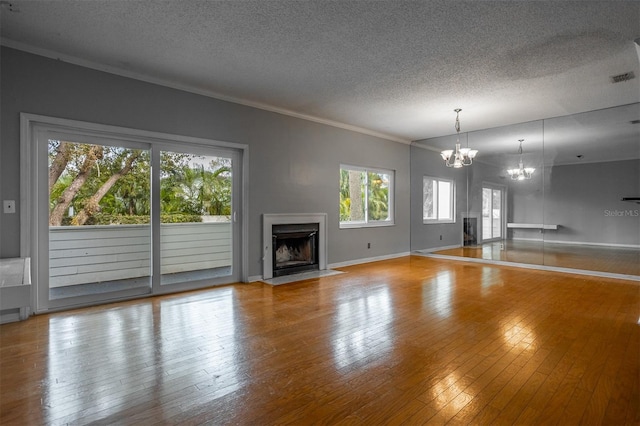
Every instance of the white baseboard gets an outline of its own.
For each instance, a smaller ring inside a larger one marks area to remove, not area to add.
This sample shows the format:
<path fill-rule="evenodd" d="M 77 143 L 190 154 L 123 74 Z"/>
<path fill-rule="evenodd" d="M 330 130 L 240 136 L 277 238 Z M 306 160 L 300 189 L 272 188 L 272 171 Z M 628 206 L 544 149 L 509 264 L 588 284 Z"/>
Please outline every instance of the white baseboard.
<path fill-rule="evenodd" d="M 399 253 L 387 255 L 366 258 L 358 259 L 353 260 L 349 261 L 334 263 L 328 265 L 328 268 L 331 269 L 349 266 L 360 264 L 373 262 L 377 261 L 393 259 L 396 258 L 410 255 L 410 252 L 402 252 L 404 253 Z"/>
<path fill-rule="evenodd" d="M 542 239 L 516 238 L 512 238 L 512 240 L 525 241 L 536 241 L 540 242 L 557 244 L 574 245 L 582 245 L 597 246 L 606 247 L 625 248 L 640 249 L 640 245 L 628 244 L 604 243 L 573 241 L 554 240 Z"/>
<path fill-rule="evenodd" d="M 561 244 L 572 245 L 584 245 L 597 246 L 608 247 L 625 248 L 629 248 L 640 249 L 640 245 L 626 244 L 606 243 L 584 242 L 570 241 L 548 240 L 545 239 L 544 242 L 547 243 Z"/>
<path fill-rule="evenodd" d="M 437 247 L 424 249 L 418 250 L 416 250 L 416 252 L 423 253 L 429 253 L 437 251 L 452 249 L 459 248 L 463 246 L 459 244 L 456 245 L 453 245 Z"/>

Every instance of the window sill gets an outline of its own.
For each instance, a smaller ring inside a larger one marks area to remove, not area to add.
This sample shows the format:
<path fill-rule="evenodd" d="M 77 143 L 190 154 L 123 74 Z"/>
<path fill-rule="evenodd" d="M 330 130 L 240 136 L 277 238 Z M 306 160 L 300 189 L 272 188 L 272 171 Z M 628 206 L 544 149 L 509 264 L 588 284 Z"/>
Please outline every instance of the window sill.
<path fill-rule="evenodd" d="M 423 224 L 427 225 L 432 224 L 454 224 L 457 222 L 454 220 L 423 220 Z"/>
<path fill-rule="evenodd" d="M 339 228 L 342 229 L 368 228 L 377 227 L 384 227 L 393 226 L 396 224 L 393 222 L 372 222 L 368 223 L 340 223 Z"/>

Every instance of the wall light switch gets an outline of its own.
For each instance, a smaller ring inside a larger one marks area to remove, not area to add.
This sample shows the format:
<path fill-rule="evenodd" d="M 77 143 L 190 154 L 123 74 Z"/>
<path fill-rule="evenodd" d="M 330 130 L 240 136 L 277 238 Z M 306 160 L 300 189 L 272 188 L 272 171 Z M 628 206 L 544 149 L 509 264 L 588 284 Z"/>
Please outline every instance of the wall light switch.
<path fill-rule="evenodd" d="M 8 214 L 15 213 L 16 213 L 16 204 L 14 200 L 5 200 L 3 201 L 4 213 L 10 213 Z"/>

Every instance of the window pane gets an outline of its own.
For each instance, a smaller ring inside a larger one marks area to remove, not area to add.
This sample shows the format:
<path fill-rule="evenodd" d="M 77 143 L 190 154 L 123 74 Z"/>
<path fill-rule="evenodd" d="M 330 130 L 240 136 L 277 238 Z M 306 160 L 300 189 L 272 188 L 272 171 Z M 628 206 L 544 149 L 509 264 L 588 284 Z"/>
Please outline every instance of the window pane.
<path fill-rule="evenodd" d="M 367 177 L 368 187 L 368 217 L 369 221 L 383 221 L 389 219 L 389 188 L 390 176 L 387 174 L 370 172 Z"/>
<path fill-rule="evenodd" d="M 161 151 L 161 227 L 160 231 L 161 261 L 161 285 L 173 284 L 227 276 L 232 273 L 232 246 L 231 199 L 232 177 L 231 159 L 227 158 L 166 151 Z"/>
<path fill-rule="evenodd" d="M 423 179 L 423 220 L 428 221 L 439 221 L 448 222 L 455 221 L 455 214 L 454 193 L 455 183 L 450 180 L 442 180 L 425 176 Z"/>
<path fill-rule="evenodd" d="M 359 226 L 366 226 L 366 224 L 376 224 L 382 222 L 393 223 L 393 186 L 394 172 L 385 170 L 369 170 L 355 166 L 351 167 L 342 165 L 340 169 L 340 224 L 346 227 Z"/>
<path fill-rule="evenodd" d="M 423 177 L 423 219 L 437 219 L 436 214 L 436 201 L 435 203 L 437 192 L 437 182 L 431 178 Z"/>
<path fill-rule="evenodd" d="M 438 197 L 438 218 L 441 220 L 451 220 L 452 218 L 451 183 L 446 181 L 438 182 L 439 186 Z"/>
<path fill-rule="evenodd" d="M 492 211 L 492 238 L 499 238 L 501 235 L 501 190 L 493 190 Z"/>
<path fill-rule="evenodd" d="M 54 140 L 48 140 L 49 171 L 49 300 L 61 299 L 80 296 L 94 296 L 136 288 L 142 289 L 141 294 L 148 293 L 151 286 L 150 170 L 149 151 L 116 146 L 110 146 Z"/>
<path fill-rule="evenodd" d="M 364 172 L 355 170 L 341 169 L 340 194 L 340 210 L 341 222 L 365 222 L 365 196 L 364 187 L 366 176 Z"/>
<path fill-rule="evenodd" d="M 491 217 L 492 201 L 492 190 L 489 188 L 483 188 L 482 193 L 483 200 L 482 203 L 482 231 L 483 239 L 492 239 L 492 221 Z"/>

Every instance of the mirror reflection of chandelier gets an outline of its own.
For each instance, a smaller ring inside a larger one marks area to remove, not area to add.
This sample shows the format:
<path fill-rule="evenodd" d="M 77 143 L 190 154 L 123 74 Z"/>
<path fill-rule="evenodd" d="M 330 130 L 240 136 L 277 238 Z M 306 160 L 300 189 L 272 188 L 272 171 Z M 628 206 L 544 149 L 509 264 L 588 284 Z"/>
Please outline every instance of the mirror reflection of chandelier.
<path fill-rule="evenodd" d="M 455 128 L 457 132 L 457 139 L 455 147 L 455 150 L 445 150 L 440 153 L 447 167 L 460 168 L 464 166 L 471 166 L 473 159 L 477 154 L 479 150 L 473 150 L 469 148 L 460 148 L 460 143 L 459 138 L 460 130 L 459 113 L 462 109 L 458 108 L 453 111 L 456 112 L 456 117 Z"/>
<path fill-rule="evenodd" d="M 519 156 L 519 161 L 518 168 L 511 169 L 507 170 L 507 172 L 512 180 L 520 180 L 531 179 L 532 175 L 536 169 L 534 168 L 524 167 L 523 158 L 523 154 L 522 143 L 525 139 L 519 139 L 519 151 L 518 149 Z"/>

